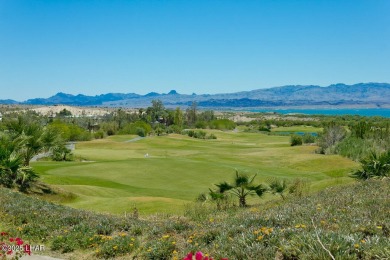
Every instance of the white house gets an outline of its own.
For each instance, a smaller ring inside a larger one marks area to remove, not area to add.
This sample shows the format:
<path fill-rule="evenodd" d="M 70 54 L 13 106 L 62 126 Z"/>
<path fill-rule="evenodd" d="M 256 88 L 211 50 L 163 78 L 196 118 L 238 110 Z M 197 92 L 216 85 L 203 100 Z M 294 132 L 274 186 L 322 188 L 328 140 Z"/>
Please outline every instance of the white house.
<path fill-rule="evenodd" d="M 2 113 L 0 111 L 0 121 L 2 121 Z"/>

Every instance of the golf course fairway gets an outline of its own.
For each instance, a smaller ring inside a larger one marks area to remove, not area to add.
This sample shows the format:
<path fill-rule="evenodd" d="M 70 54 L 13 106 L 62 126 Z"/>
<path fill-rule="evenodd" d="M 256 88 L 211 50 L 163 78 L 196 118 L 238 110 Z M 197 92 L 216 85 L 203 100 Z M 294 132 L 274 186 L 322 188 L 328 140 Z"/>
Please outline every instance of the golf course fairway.
<path fill-rule="evenodd" d="M 161 213 L 181 213 L 189 202 L 193 202 L 199 194 L 208 192 L 208 188 L 213 188 L 215 183 L 232 180 L 235 170 L 257 175 L 255 182 L 264 184 L 272 177 L 290 180 L 301 178 L 309 183 L 310 191 L 316 191 L 332 185 L 346 183 L 353 181 L 348 175 L 352 170 L 357 168 L 357 163 L 337 155 L 321 155 L 315 153 L 316 146 L 305 145 L 292 147 L 289 142 L 290 136 L 281 136 L 229 131 L 206 130 L 218 137 L 214 140 L 203 140 L 177 134 L 140 138 L 128 135 L 120 135 L 92 141 L 77 143 L 74 155 L 82 160 L 70 162 L 60 162 L 42 161 L 31 163 L 40 175 L 42 181 L 72 195 L 71 199 L 62 201 L 63 204 L 76 208 L 120 214 L 132 212 L 135 206 L 140 214 Z M 274 196 L 269 195 L 264 198 L 252 198 L 248 204 L 257 204 Z"/>

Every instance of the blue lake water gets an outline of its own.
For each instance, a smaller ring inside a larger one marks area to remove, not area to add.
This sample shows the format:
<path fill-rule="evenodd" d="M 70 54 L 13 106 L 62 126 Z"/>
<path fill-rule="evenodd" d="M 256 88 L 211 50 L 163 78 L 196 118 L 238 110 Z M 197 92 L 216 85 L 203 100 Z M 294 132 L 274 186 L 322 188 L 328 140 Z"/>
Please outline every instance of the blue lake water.
<path fill-rule="evenodd" d="M 250 112 L 274 112 L 282 114 L 297 113 L 301 114 L 314 115 L 349 115 L 372 116 L 380 116 L 390 118 L 390 109 L 380 108 L 361 108 L 359 109 L 260 109 L 250 110 Z"/>

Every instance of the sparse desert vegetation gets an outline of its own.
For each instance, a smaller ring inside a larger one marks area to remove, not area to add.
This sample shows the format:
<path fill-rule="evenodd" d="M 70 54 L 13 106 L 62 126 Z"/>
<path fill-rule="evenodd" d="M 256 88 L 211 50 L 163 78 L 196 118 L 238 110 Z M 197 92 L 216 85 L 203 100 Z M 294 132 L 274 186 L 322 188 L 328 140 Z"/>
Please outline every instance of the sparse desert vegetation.
<path fill-rule="evenodd" d="M 213 204 L 194 203 L 187 206 L 184 215 L 180 216 L 159 214 L 140 219 L 132 214 L 125 215 L 98 214 L 57 205 L 2 188 L 0 188 L 0 213 L 2 230 L 16 237 L 21 237 L 27 242 L 43 243 L 55 253 L 61 253 L 63 257 L 70 258 L 87 259 L 119 257 L 141 259 L 181 259 L 190 252 L 202 251 L 215 259 L 225 258 L 234 259 L 331 259 L 331 255 L 336 259 L 388 259 L 390 255 L 390 225 L 388 216 L 390 212 L 389 181 L 370 180 L 339 187 L 328 188 L 318 193 L 300 198 L 291 196 L 287 201 L 280 200 L 246 208 L 231 208 L 217 210 Z"/>

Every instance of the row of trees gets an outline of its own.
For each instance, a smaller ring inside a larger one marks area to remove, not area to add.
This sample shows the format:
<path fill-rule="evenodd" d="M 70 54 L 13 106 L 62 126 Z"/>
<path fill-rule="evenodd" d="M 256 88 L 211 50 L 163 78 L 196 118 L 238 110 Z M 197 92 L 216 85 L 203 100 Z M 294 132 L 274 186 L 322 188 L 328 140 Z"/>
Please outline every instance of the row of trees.
<path fill-rule="evenodd" d="M 217 119 L 213 111 L 209 110 L 199 112 L 195 101 L 185 110 L 180 109 L 179 107 L 175 109 L 167 109 L 160 100 L 153 100 L 151 106 L 145 109 L 142 108 L 135 112 L 132 112 L 121 109 L 119 109 L 101 118 L 99 123 L 100 127 L 99 130 L 103 135 L 124 134 L 137 134 L 141 136 L 145 136 L 151 134 L 159 135 L 171 133 L 181 133 L 183 129 L 197 128 L 202 129 L 208 128 L 213 129 L 234 129 L 236 125 L 234 122 L 227 119 Z"/>
<path fill-rule="evenodd" d="M 103 138 L 107 136 L 118 134 L 136 134 L 142 136 L 146 136 L 151 134 L 160 135 L 170 133 L 181 133 L 183 129 L 197 128 L 224 129 L 235 129 L 235 123 L 226 119 L 217 119 L 213 111 L 209 110 L 205 111 L 198 111 L 197 105 L 194 101 L 185 111 L 179 108 L 173 109 L 167 109 L 160 100 L 153 100 L 150 107 L 146 109 L 142 108 L 137 111 L 119 108 L 105 115 L 92 117 L 84 116 L 76 117 L 68 110 L 64 109 L 55 115 L 49 116 L 41 116 L 34 112 L 28 111 L 29 116 L 41 124 L 55 129 L 61 133 L 62 138 L 66 141 L 87 141 L 96 138 Z M 15 111 L 12 113 L 7 113 L 7 118 L 16 118 L 21 111 Z"/>

